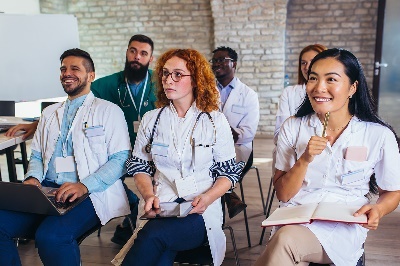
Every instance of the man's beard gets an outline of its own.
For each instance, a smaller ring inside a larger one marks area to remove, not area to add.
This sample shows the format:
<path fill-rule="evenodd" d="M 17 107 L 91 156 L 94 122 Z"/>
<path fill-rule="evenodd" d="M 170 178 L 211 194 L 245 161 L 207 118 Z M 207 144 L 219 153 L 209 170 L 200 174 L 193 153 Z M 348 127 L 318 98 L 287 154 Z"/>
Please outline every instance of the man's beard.
<path fill-rule="evenodd" d="M 126 59 L 124 71 L 125 76 L 129 82 L 133 82 L 137 83 L 142 81 L 146 76 L 149 66 L 150 62 L 145 65 L 142 64 L 136 61 L 132 61 L 130 62 Z"/>
<path fill-rule="evenodd" d="M 68 86 L 65 86 L 63 83 L 62 85 L 64 89 L 65 93 L 69 94 L 67 95 L 72 97 L 77 95 L 81 93 L 85 88 L 87 84 L 87 79 L 86 79 L 81 83 L 83 84 L 78 85 L 78 86 L 71 90 L 68 90 Z"/>

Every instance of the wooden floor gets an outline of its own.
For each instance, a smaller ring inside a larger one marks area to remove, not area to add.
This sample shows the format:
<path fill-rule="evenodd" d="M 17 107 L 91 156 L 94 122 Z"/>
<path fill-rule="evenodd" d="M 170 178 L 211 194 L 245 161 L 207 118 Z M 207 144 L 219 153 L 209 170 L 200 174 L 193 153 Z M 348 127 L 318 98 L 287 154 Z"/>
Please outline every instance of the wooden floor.
<path fill-rule="evenodd" d="M 260 224 L 265 217 L 263 211 L 255 169 L 250 171 L 243 181 L 248 214 L 252 248 L 248 248 L 243 215 L 240 214 L 232 219 L 227 218 L 226 224 L 230 225 L 234 230 L 236 242 L 239 253 L 240 266 L 253 265 L 256 259 L 263 250 L 267 241 L 267 237 L 264 237 L 263 245 L 259 245 L 261 230 Z M 379 266 L 383 265 L 388 266 L 400 265 L 400 257 L 399 253 L 400 247 L 399 227 L 400 223 L 400 207 L 397 210 L 382 219 L 378 230 L 370 232 L 365 246 L 366 252 L 366 265 L 371 266 Z M 85 239 L 80 246 L 82 261 L 82 265 L 86 266 L 105 265 L 111 265 L 110 261 L 119 250 L 119 246 L 111 242 L 110 239 L 119 220 L 115 219 L 102 228 L 100 237 L 94 234 Z M 254 145 L 255 164 L 259 169 L 265 198 L 266 196 L 271 174 L 271 157 L 273 146 L 272 139 L 256 138 Z M 23 265 L 30 266 L 42 265 L 35 249 L 33 241 L 29 243 L 18 247 Z M 228 231 L 226 231 L 227 239 L 227 248 L 226 257 L 223 265 L 234 265 L 234 259 L 233 250 Z M 3 176 L 3 181 L 7 179 L 5 160 L 4 156 L 0 156 L 0 163 Z M 132 179 L 126 179 L 129 187 L 134 188 Z M 277 205 L 276 200 L 274 201 L 273 210 Z M 20 179 L 22 174 L 19 168 Z M 235 189 L 239 195 L 239 189 Z"/>

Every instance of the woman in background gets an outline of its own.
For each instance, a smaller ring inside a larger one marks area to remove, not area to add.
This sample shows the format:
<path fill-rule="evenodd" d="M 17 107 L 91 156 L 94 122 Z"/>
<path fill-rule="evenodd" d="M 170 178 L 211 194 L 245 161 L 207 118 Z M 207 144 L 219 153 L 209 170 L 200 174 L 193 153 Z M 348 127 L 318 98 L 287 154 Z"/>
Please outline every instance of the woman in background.
<path fill-rule="evenodd" d="M 304 47 L 300 53 L 298 61 L 298 84 L 293 86 L 289 86 L 285 88 L 282 93 L 280 98 L 278 110 L 276 116 L 276 122 L 274 134 L 274 143 L 276 144 L 280 128 L 283 122 L 289 117 L 294 115 L 300 106 L 303 102 L 306 96 L 306 85 L 308 77 L 308 70 L 312 59 L 319 53 L 327 49 L 326 47 L 320 44 L 314 44 Z"/>

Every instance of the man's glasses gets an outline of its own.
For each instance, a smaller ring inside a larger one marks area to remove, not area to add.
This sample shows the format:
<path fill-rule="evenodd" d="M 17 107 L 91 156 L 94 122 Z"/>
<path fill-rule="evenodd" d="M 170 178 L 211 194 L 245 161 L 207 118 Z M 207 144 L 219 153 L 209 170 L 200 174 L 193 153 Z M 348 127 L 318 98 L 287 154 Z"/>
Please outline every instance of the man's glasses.
<path fill-rule="evenodd" d="M 208 61 L 213 64 L 218 63 L 223 63 L 227 61 L 235 61 L 231 58 L 227 57 L 223 57 L 219 58 L 213 58 L 210 60 Z"/>
<path fill-rule="evenodd" d="M 179 82 L 183 77 L 188 76 L 192 76 L 190 75 L 185 75 L 180 72 L 174 71 L 170 73 L 169 71 L 165 70 L 163 70 L 160 74 L 162 80 L 166 81 L 168 77 L 169 76 L 171 75 L 172 80 L 175 82 Z"/>

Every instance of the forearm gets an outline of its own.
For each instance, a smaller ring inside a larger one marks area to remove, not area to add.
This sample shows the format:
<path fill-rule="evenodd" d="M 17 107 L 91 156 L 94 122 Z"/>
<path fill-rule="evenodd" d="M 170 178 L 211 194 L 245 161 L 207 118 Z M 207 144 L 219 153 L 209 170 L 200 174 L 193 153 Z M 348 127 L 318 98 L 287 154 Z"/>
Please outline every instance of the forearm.
<path fill-rule="evenodd" d="M 303 183 L 308 167 L 308 162 L 300 157 L 289 171 L 285 173 L 284 171 L 276 170 L 274 178 L 274 186 L 278 199 L 284 202 L 286 202 L 296 195 L 300 189 Z"/>
<path fill-rule="evenodd" d="M 376 203 L 376 205 L 380 207 L 379 208 L 381 216 L 382 217 L 388 214 L 397 208 L 399 204 L 400 200 L 400 191 L 380 191 L 380 195 Z"/>
<path fill-rule="evenodd" d="M 35 178 L 40 182 L 42 182 L 44 173 L 42 172 L 44 171 L 42 157 L 40 152 L 33 150 L 32 151 L 29 163 L 28 170 L 24 177 L 26 179 L 30 177 L 34 177 Z"/>
<path fill-rule="evenodd" d="M 81 180 L 81 183 L 85 185 L 90 193 L 96 192 L 100 192 L 105 190 L 113 184 L 122 176 L 125 174 L 125 163 L 129 156 L 129 150 L 124 150 L 126 151 L 121 151 L 114 154 L 109 157 L 109 160 L 94 173 L 85 178 Z"/>
<path fill-rule="evenodd" d="M 231 187 L 232 185 L 231 181 L 227 178 L 223 177 L 221 177 L 217 179 L 212 188 L 209 189 L 205 194 L 209 197 L 211 202 L 213 202 L 224 195 Z"/>
<path fill-rule="evenodd" d="M 149 198 L 154 196 L 154 192 L 153 187 L 152 180 L 150 176 L 144 173 L 139 173 L 135 175 L 134 174 L 134 178 L 135 184 L 139 192 L 142 196 L 145 201 Z"/>

